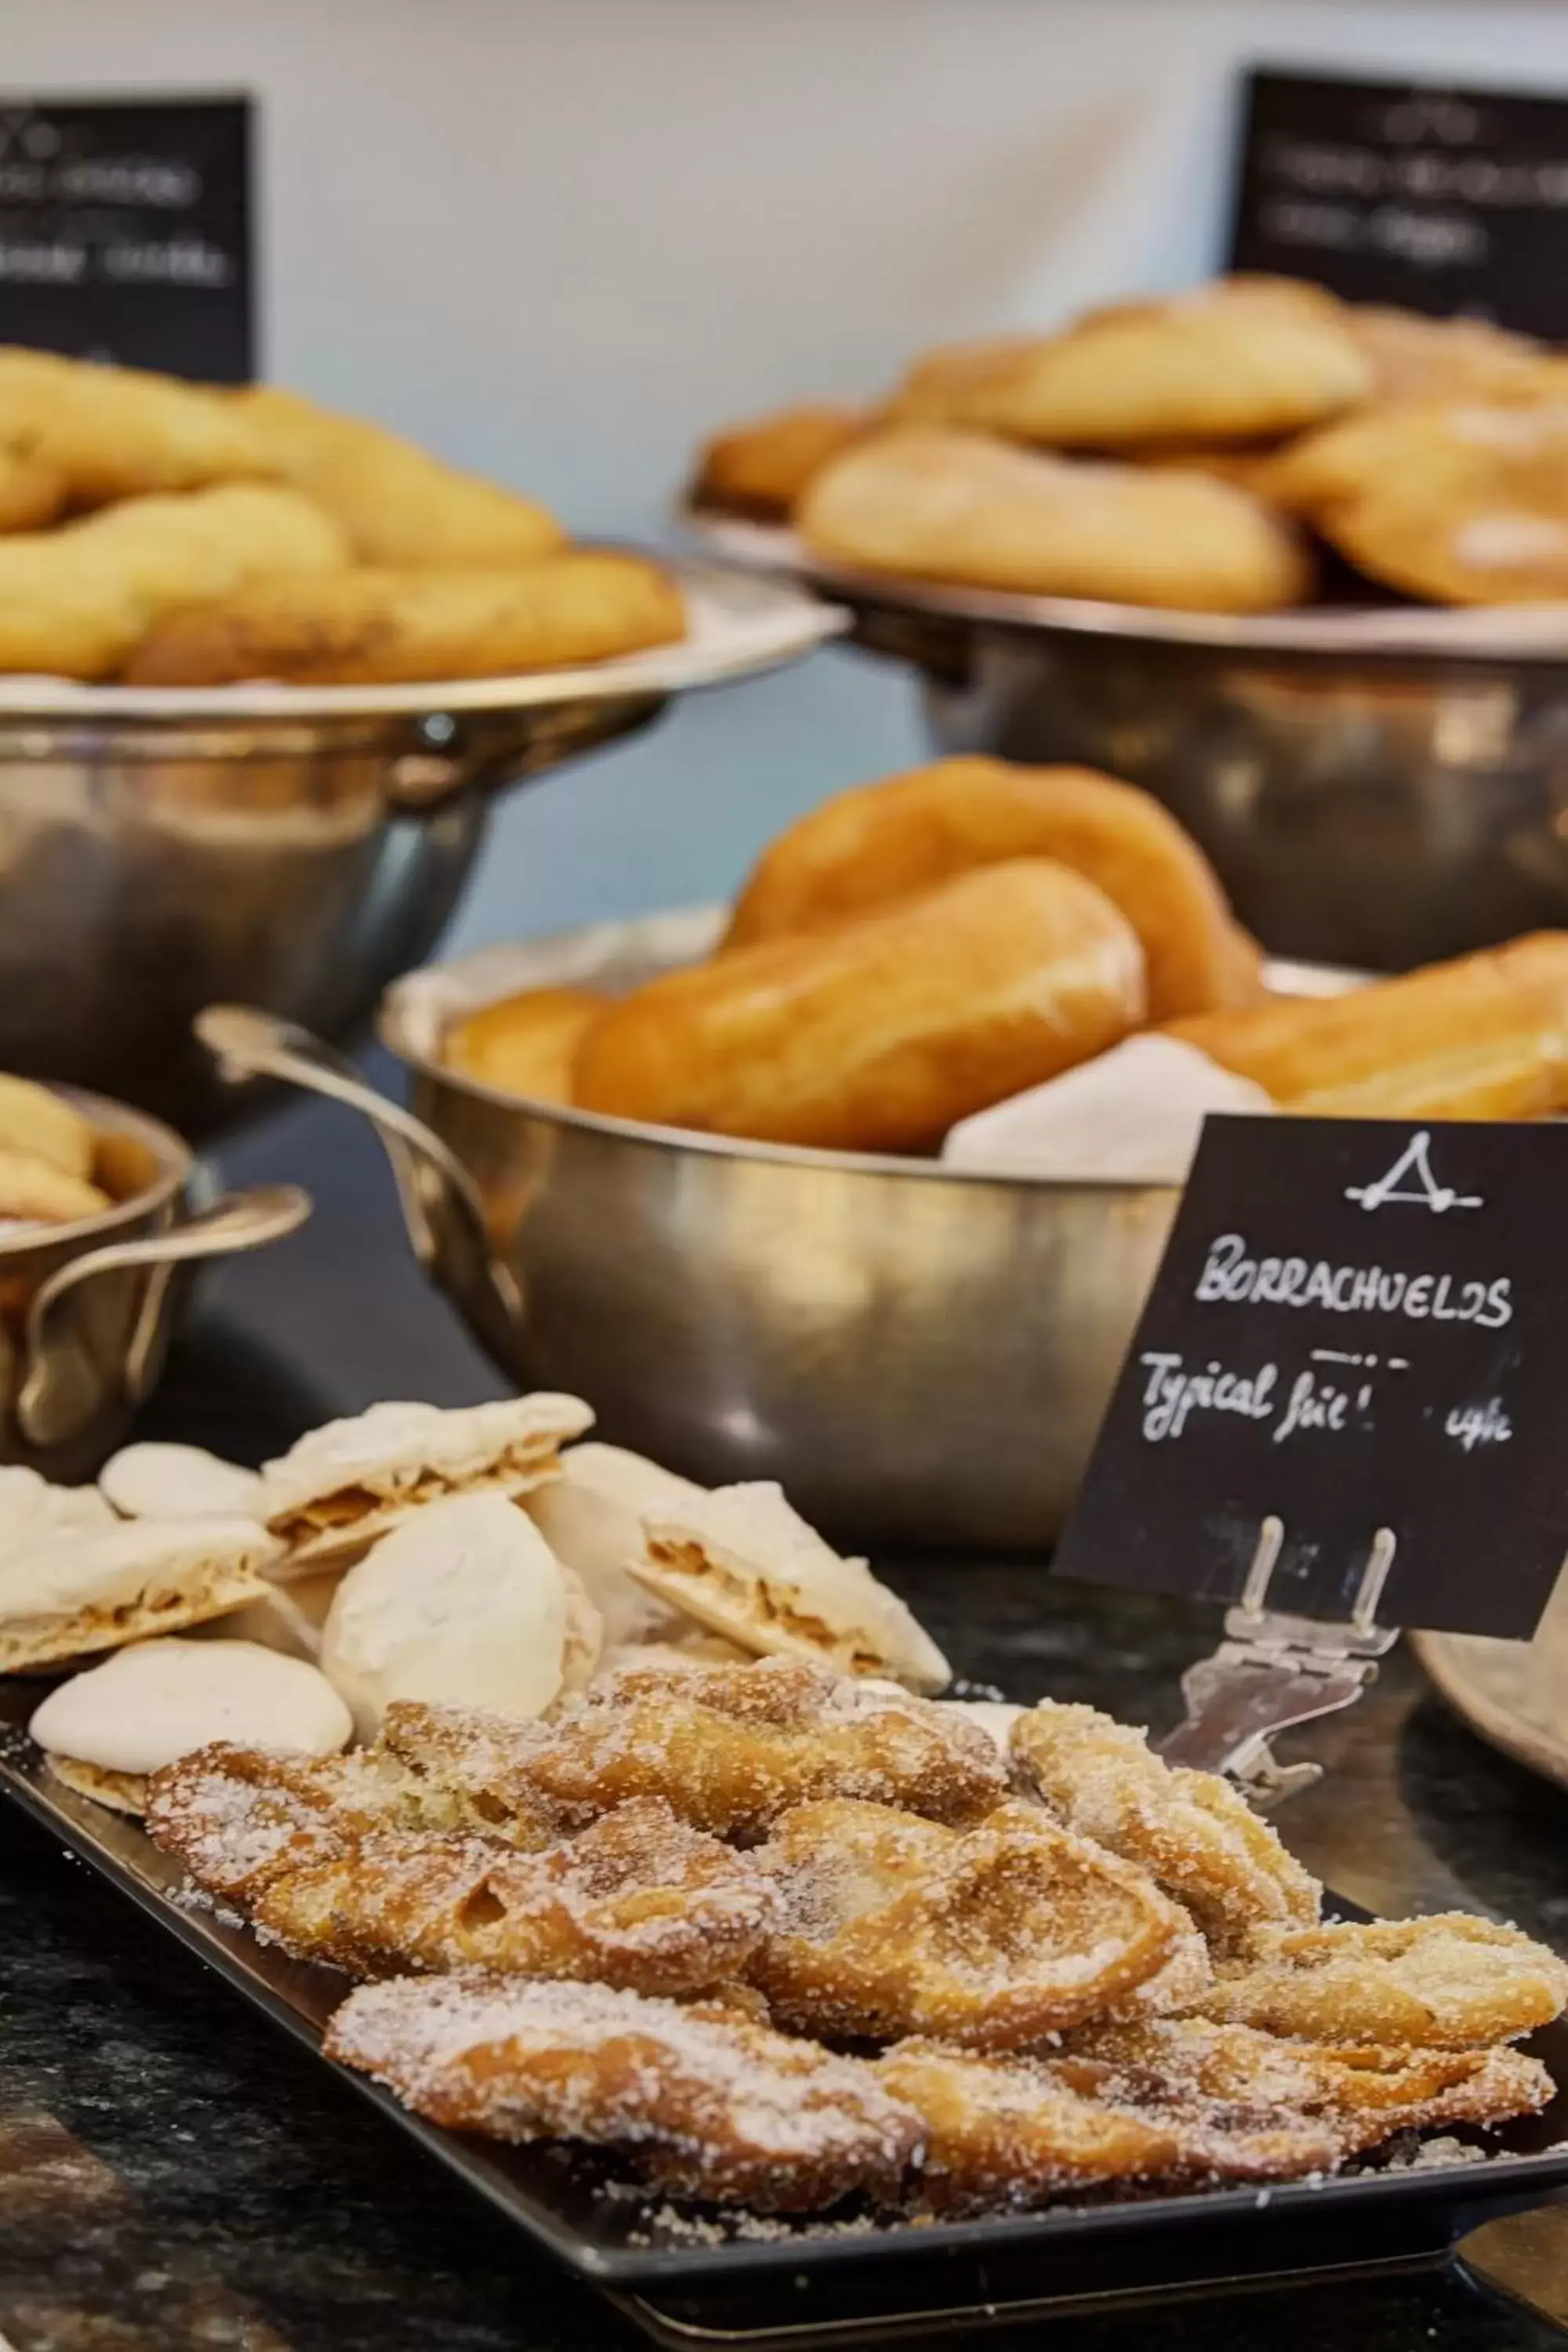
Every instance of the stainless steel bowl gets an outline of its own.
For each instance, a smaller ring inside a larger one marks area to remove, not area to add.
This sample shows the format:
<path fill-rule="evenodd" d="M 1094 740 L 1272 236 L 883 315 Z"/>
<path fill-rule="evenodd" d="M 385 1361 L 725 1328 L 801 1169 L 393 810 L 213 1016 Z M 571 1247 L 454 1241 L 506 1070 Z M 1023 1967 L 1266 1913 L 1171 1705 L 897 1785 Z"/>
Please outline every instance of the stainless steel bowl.
<path fill-rule="evenodd" d="M 458 1013 L 523 987 L 586 980 L 617 988 L 708 952 L 723 924 L 721 909 L 698 909 L 510 947 L 411 974 L 387 992 L 380 1034 L 414 1072 L 414 1113 L 383 1099 L 317 1042 L 258 1012 L 224 1006 L 201 1016 L 200 1033 L 229 1073 L 286 1079 L 364 1111 L 387 1144 L 416 1253 L 500 1366 L 521 1384 L 578 1391 L 594 1404 L 603 1433 L 705 1483 L 778 1477 L 807 1515 L 849 1541 L 1038 1550 L 1053 1539 L 1069 1506 L 1176 1208 L 1175 1187 L 1031 1182 L 952 1172 L 932 1162 L 737 1142 L 516 1100 L 449 1072 L 440 1061 L 441 1034 Z"/>
<path fill-rule="evenodd" d="M 581 670 L 433 688 L 151 689 L 73 687 L 63 681 L 0 679 L 0 1067 L 121 1094 L 196 1134 L 236 1108 L 191 1037 L 193 1015 L 214 998 L 240 997 L 340 1038 L 366 1021 L 387 981 L 427 955 L 447 922 L 484 837 L 490 786 L 533 775 L 651 721 L 675 693 L 792 659 L 837 632 L 841 616 L 793 589 L 710 566 L 682 568 L 692 627 L 684 644 Z"/>
<path fill-rule="evenodd" d="M 1314 610 L 1238 617 L 1154 612 L 883 579 L 812 559 L 789 531 L 700 518 L 700 535 L 731 559 L 810 581 L 853 612 L 858 643 L 911 664 L 921 677 L 929 726 L 940 750 L 1089 764 L 1147 787 L 1173 811 L 1209 854 L 1241 919 L 1276 955 L 1385 971 L 1406 969 L 1542 927 L 1568 927 L 1568 616 L 1561 607 L 1477 612 L 1402 607 Z"/>
<path fill-rule="evenodd" d="M 193 1261 L 255 1248 L 291 1233 L 310 1214 L 309 1198 L 295 1186 L 261 1186 L 196 1209 L 191 1202 L 194 1165 L 189 1147 L 159 1121 L 98 1095 L 61 1088 L 95 1127 L 100 1139 L 100 1178 L 116 1203 L 100 1215 L 0 1240 L 0 1462 L 24 1465 L 67 1484 L 89 1476 L 115 1447 L 155 1384 L 181 1302 L 178 1268 Z"/>

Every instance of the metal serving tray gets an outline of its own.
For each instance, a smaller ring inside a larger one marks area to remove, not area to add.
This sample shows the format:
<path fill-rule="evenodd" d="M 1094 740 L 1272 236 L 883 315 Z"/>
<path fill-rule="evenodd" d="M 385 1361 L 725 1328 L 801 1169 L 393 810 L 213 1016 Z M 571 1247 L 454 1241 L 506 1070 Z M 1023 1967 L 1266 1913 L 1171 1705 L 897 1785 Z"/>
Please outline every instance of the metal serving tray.
<path fill-rule="evenodd" d="M 1568 2188 L 1568 2028 L 1556 2025 L 1531 2044 L 1558 2080 L 1558 2095 L 1544 2113 L 1507 2128 L 1486 2162 L 1058 2207 L 1042 2213 L 930 2225 L 816 2222 L 693 2226 L 665 2200 L 633 2189 L 603 2162 L 552 2147 L 510 2149 L 444 2131 L 412 2116 L 367 2078 L 343 2070 L 343 2079 L 478 2194 L 667 2344 L 861 2342 L 1016 2320 L 1033 2311 L 1172 2297 L 1247 2282 L 1431 2264 L 1480 2221 L 1542 2203 Z M 84 1859 L 292 2035 L 319 2052 L 324 2023 L 345 1992 L 345 1980 L 331 1969 L 295 1962 L 177 1896 L 181 1872 L 131 1821 L 54 1783 L 24 1727 L 45 1685 L 26 1677 L 0 1682 L 0 1791 Z"/>

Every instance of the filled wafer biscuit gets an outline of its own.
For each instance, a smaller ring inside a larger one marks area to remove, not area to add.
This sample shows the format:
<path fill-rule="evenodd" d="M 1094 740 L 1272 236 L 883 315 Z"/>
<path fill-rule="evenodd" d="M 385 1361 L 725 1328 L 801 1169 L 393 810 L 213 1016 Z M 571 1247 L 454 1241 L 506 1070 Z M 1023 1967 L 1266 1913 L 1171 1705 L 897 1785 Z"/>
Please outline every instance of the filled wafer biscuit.
<path fill-rule="evenodd" d="M 941 1690 L 952 1679 L 948 1663 L 903 1601 L 873 1576 L 864 1560 L 844 1557 L 831 1549 L 789 1505 L 779 1486 L 759 1481 L 700 1492 L 678 1507 L 667 1503 L 644 1517 L 641 1553 L 628 1564 L 628 1573 L 652 1594 L 754 1655 L 795 1656 L 849 1674 L 885 1677 L 921 1692 Z"/>
<path fill-rule="evenodd" d="M 1204 1014 L 1171 1024 L 1168 1034 L 1186 1041 L 1223 1067 L 1258 1085 L 1285 1110 L 1315 1117 L 1415 1118 L 1530 1118 L 1552 1116 L 1568 1108 L 1568 933 L 1542 932 L 1329 1000 L 1273 1000 L 1254 1009 Z"/>
<path fill-rule="evenodd" d="M 0 1553 L 0 1673 L 81 1657 L 217 1618 L 266 1594 L 263 1569 L 276 1557 L 277 1545 L 259 1524 L 242 1518 L 220 1517 L 178 1521 L 135 1520 L 78 1534 L 56 1535 Z"/>
<path fill-rule="evenodd" d="M 360 568 L 237 585 L 151 627 L 126 669 L 129 683 L 205 686 L 258 679 L 306 685 L 387 684 L 484 677 L 595 662 L 679 641 L 687 632 L 680 593 L 661 568 L 646 559 L 608 551 L 571 550 L 512 566 Z"/>
<path fill-rule="evenodd" d="M 62 1684 L 36 1710 L 28 1727 L 56 1777 L 67 1786 L 116 1810 L 138 1814 L 145 1810 L 148 1777 L 183 1756 L 220 1740 L 312 1758 L 333 1754 L 347 1745 L 353 1727 L 348 1707 L 314 1666 L 242 1640 L 195 1641 L 175 1637 L 138 1643 Z"/>
<path fill-rule="evenodd" d="M 305 493 L 334 519 L 360 563 L 397 567 L 514 565 L 556 551 L 565 536 L 554 518 L 532 499 L 481 477 L 460 471 L 374 422 L 325 409 L 296 393 L 270 385 L 249 387 L 231 396 L 230 412 L 262 454 L 268 467 Z"/>
<path fill-rule="evenodd" d="M 300 1439 L 289 1453 L 263 1465 L 263 1508 L 268 1524 L 289 1550 L 289 1565 L 297 1570 L 351 1557 L 427 1503 L 459 1494 L 489 1492 L 517 1496 L 557 1473 L 561 1448 L 591 1426 L 593 1412 L 576 1398 L 543 1392 L 465 1408 L 444 1409 L 420 1402 L 380 1402 L 358 1416 L 328 1423 Z"/>
<path fill-rule="evenodd" d="M 765 941 L 652 981 L 614 1004 L 585 1034 L 575 1062 L 574 1099 L 587 1108 L 674 1126 L 798 1144 L 889 1151 L 931 1149 L 959 1118 L 1089 1057 L 1140 1026 L 1146 1003 L 1144 957 L 1133 929 L 1102 892 L 1067 867 L 1041 859 L 1016 859 L 964 873 L 909 900 L 817 932 Z"/>
<path fill-rule="evenodd" d="M 1048 456 L 968 432 L 910 425 L 866 437 L 816 476 L 797 508 L 796 524 L 808 546 L 827 558 L 862 570 L 1036 595 L 1121 602 L 1155 607 L 1244 613 L 1299 604 L 1311 586 L 1311 562 L 1290 523 L 1240 488 L 1200 473 Z"/>
<path fill-rule="evenodd" d="M 777 837 L 757 862 L 736 903 L 726 943 L 738 945 L 823 927 L 908 898 L 977 866 L 1021 856 L 1051 858 L 1082 874 L 1110 898 L 1138 933 L 1147 967 L 1151 1020 L 1254 1001 L 1260 992 L 1258 950 L 1237 930 L 1213 868 L 1191 838 L 1149 793 L 1085 769 L 1024 766 L 982 757 L 954 757 L 833 796 Z"/>

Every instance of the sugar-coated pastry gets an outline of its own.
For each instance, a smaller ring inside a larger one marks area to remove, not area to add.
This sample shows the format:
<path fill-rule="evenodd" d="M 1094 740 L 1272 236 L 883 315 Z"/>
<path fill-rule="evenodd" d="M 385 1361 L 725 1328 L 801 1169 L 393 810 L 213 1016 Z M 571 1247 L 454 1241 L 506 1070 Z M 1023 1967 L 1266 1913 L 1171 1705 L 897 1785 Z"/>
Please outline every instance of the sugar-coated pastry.
<path fill-rule="evenodd" d="M 1150 793 L 1083 768 L 1024 766 L 977 756 L 951 758 L 837 794 L 776 837 L 759 859 L 737 900 L 727 940 L 732 946 L 817 928 L 912 896 L 973 866 L 1016 857 L 1049 857 L 1083 874 L 1112 900 L 1138 933 L 1146 963 L 1151 1020 L 1254 1001 L 1260 992 L 1258 950 L 1237 931 L 1216 877 L 1198 846 Z"/>
<path fill-rule="evenodd" d="M 571 550 L 510 566 L 348 568 L 325 576 L 268 579 L 214 596 L 151 630 L 126 671 L 132 684 L 203 686 L 260 678 L 300 684 L 386 684 L 481 677 L 598 661 L 678 641 L 686 632 L 680 593 L 661 568 L 647 559 L 606 550 Z"/>
<path fill-rule="evenodd" d="M 396 567 L 515 565 L 556 551 L 565 539 L 555 519 L 531 499 L 484 478 L 458 469 L 370 420 L 330 411 L 290 391 L 269 385 L 250 387 L 232 396 L 232 412 L 262 450 L 269 467 L 314 499 L 340 525 L 359 563 Z"/>
<path fill-rule="evenodd" d="M 58 1780 L 116 1810 L 138 1813 L 145 1808 L 147 1777 L 184 1756 L 220 1739 L 307 1758 L 332 1755 L 346 1746 L 353 1727 L 347 1706 L 315 1666 L 243 1640 L 163 1639 L 136 1643 L 58 1686 L 34 1714 L 28 1727 Z"/>
<path fill-rule="evenodd" d="M 121 1448 L 105 1464 L 99 1478 L 100 1491 L 121 1517 L 175 1518 L 228 1514 L 255 1517 L 262 1517 L 263 1483 L 258 1473 L 229 1463 L 198 1446 L 163 1443 L 140 1443 Z"/>
<path fill-rule="evenodd" d="M 1121 450 L 1156 441 L 1250 441 L 1300 429 L 1363 401 L 1373 389 L 1375 374 L 1331 297 L 1293 281 L 1237 278 L 1167 299 L 1106 308 L 1085 315 L 1058 333 L 981 346 L 938 381 L 947 422 L 1044 446 Z"/>
<path fill-rule="evenodd" d="M 1005 591 L 1183 609 L 1246 612 L 1278 608 L 1301 601 L 1310 583 L 1310 562 L 1289 523 L 1240 488 L 1198 473 L 1047 456 L 969 432 L 910 425 L 867 436 L 817 475 L 800 502 L 795 521 L 808 545 L 822 556 L 859 569 Z"/>
<path fill-rule="evenodd" d="M 492 1708 L 522 1717 L 540 1715 L 568 1687 L 587 1682 L 602 1647 L 602 1627 L 578 1580 L 558 1561 L 527 1515 L 503 1494 L 461 1494 L 428 1505 L 379 1541 L 344 1577 L 331 1603 L 321 1650 L 321 1669 L 350 1705 L 362 1738 L 374 1737 L 391 1701 L 404 1699 Z"/>
<path fill-rule="evenodd" d="M 251 582 L 284 575 L 303 582 L 343 564 L 347 552 L 340 533 L 323 512 L 290 488 L 265 483 L 235 483 L 183 495 L 130 499 L 54 530 L 0 536 L 0 671 L 97 679 L 120 671 L 151 630 L 188 605 L 227 596 Z"/>
<path fill-rule="evenodd" d="M 865 428 L 866 415 L 861 409 L 834 404 L 801 404 L 744 421 L 712 436 L 700 452 L 690 498 L 699 506 L 773 520 L 786 517 L 811 479 Z"/>
<path fill-rule="evenodd" d="M 571 1099 L 572 1067 L 578 1045 L 590 1022 L 604 1009 L 605 999 L 596 991 L 571 986 L 529 989 L 463 1015 L 446 1031 L 442 1040 L 442 1060 L 458 1074 L 513 1096 L 563 1103 Z"/>
<path fill-rule="evenodd" d="M 26 1465 L 0 1465 L 0 1558 L 58 1535 L 90 1533 L 115 1526 L 115 1515 L 96 1486 L 56 1486 Z"/>
<path fill-rule="evenodd" d="M 272 476 L 279 471 L 237 404 L 223 395 L 164 374 L 87 362 L 9 345 L 0 349 L 0 446 L 61 484 L 61 502 L 79 509 L 153 493 L 174 493 Z M 35 517 L 32 527 L 53 520 L 53 509 Z"/>
<path fill-rule="evenodd" d="M 896 906 L 817 932 L 761 943 L 650 982 L 614 1005 L 587 1031 L 577 1058 L 574 1093 L 584 1108 L 664 1124 L 806 1145 L 889 1150 L 929 1149 L 955 1120 L 1103 1049 L 1141 1023 L 1146 1000 L 1143 959 L 1135 933 L 1104 894 L 1066 867 L 1040 859 L 1019 859 L 975 869 Z"/>
<path fill-rule="evenodd" d="M 1249 1010 L 1201 1015 L 1172 1024 L 1168 1034 L 1184 1039 L 1226 1068 L 1255 1082 L 1287 1111 L 1320 1117 L 1416 1118 L 1528 1118 L 1552 1116 L 1568 1108 L 1568 933 L 1542 932 L 1331 999 L 1276 999 Z"/>

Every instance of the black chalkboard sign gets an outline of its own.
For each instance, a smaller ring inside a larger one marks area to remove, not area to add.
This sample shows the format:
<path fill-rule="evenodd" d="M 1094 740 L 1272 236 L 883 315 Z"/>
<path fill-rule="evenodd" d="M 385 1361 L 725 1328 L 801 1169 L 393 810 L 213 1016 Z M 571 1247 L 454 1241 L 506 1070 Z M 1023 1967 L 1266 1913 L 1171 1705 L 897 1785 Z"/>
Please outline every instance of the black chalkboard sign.
<path fill-rule="evenodd" d="M 0 101 L 0 341 L 160 370 L 213 383 L 248 382 L 256 369 L 250 187 L 252 130 L 249 102 L 243 99 L 87 102 L 74 100 Z"/>
<path fill-rule="evenodd" d="M 1322 1618 L 1346 1617 L 1375 1532 L 1390 1529 L 1397 1544 L 1380 1615 L 1385 1624 L 1523 1636 L 1532 1632 L 1568 1551 L 1568 1125 L 1442 1124 L 1425 1130 L 1388 1122 L 1222 1118 L 1208 1120 L 1165 1254 L 1056 1563 L 1068 1576 L 1225 1601 L 1238 1598 L 1266 1517 L 1281 1521 L 1285 1539 L 1268 1594 L 1271 1608 Z"/>
<path fill-rule="evenodd" d="M 1554 341 L 1568 341 L 1568 97 L 1484 93 L 1406 83 L 1354 81 L 1258 69 L 1247 76 L 1229 260 L 1232 268 L 1316 279 L 1346 299 L 1394 304 L 1435 315 L 1470 314 Z"/>

